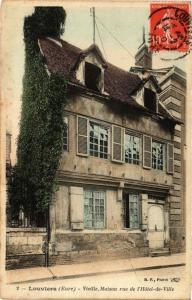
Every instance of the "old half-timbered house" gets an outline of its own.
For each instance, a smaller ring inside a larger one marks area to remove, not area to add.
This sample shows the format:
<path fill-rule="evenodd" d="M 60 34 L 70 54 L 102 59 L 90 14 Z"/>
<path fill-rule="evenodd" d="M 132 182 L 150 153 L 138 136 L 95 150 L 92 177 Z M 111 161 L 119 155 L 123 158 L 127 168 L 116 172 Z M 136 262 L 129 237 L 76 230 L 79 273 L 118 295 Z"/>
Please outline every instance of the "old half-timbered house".
<path fill-rule="evenodd" d="M 107 62 L 97 46 L 93 45 L 84 51 L 60 39 L 43 38 L 38 41 L 41 52 L 45 59 L 45 66 L 48 72 L 63 74 L 68 82 L 67 103 L 65 110 L 65 130 L 63 140 L 63 151 L 58 172 L 59 189 L 54 196 L 50 209 L 51 243 L 51 254 L 60 262 L 64 259 L 80 259 L 87 260 L 95 258 L 129 257 L 166 254 L 183 251 L 184 247 L 184 166 L 183 162 L 184 140 L 184 121 L 185 73 L 176 67 L 156 70 L 152 70 L 152 58 L 144 41 L 136 55 L 136 65 L 129 71 L 125 71 Z"/>

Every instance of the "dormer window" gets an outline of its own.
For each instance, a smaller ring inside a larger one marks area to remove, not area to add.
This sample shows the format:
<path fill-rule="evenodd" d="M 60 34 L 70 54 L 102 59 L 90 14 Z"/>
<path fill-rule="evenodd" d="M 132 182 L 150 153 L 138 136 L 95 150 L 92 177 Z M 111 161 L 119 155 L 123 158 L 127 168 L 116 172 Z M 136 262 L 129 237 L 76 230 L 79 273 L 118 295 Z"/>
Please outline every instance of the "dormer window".
<path fill-rule="evenodd" d="M 156 95 L 156 93 L 151 90 L 147 88 L 145 88 L 144 91 L 144 106 L 151 111 L 156 112 L 157 110 Z"/>
<path fill-rule="evenodd" d="M 101 91 L 101 69 L 97 66 L 93 64 L 86 62 L 85 63 L 85 83 L 86 87 L 92 90 L 97 91 Z"/>

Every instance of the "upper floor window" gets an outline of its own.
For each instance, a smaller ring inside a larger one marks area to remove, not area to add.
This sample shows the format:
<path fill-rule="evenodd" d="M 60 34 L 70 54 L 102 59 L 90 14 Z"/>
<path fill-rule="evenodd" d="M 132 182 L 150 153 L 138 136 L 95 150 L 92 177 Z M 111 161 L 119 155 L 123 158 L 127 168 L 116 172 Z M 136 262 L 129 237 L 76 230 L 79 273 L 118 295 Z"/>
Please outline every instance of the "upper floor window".
<path fill-rule="evenodd" d="M 89 151 L 91 156 L 93 156 L 107 159 L 108 157 L 108 128 L 107 128 L 102 125 L 92 122 L 90 122 L 89 141 Z"/>
<path fill-rule="evenodd" d="M 127 134 L 125 134 L 125 162 L 128 163 L 139 165 L 140 161 L 140 138 L 138 137 Z"/>
<path fill-rule="evenodd" d="M 105 224 L 105 193 L 101 191 L 85 191 L 84 198 L 84 227 L 87 228 L 93 228 L 98 229 L 104 228 Z"/>
<path fill-rule="evenodd" d="M 68 117 L 64 117 L 64 123 L 63 138 L 63 149 L 64 151 L 68 151 Z"/>
<path fill-rule="evenodd" d="M 148 109 L 154 112 L 158 111 L 157 110 L 156 96 L 155 92 L 154 92 L 151 90 L 147 88 L 145 88 L 144 91 L 144 106 Z"/>
<path fill-rule="evenodd" d="M 85 83 L 86 87 L 95 91 L 100 91 L 101 89 L 101 69 L 97 66 L 93 64 L 86 62 L 85 63 Z"/>
<path fill-rule="evenodd" d="M 164 169 L 164 144 L 160 142 L 154 141 L 152 141 L 152 167 L 153 169 L 162 170 Z"/>

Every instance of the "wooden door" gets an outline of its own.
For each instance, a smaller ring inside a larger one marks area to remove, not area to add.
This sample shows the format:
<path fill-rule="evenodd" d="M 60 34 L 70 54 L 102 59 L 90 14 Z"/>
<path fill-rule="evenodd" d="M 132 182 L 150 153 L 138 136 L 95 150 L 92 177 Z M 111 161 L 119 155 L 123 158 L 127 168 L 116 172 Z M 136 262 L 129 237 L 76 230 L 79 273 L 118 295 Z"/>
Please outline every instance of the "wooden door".
<path fill-rule="evenodd" d="M 157 249 L 165 247 L 164 246 L 165 233 L 164 226 L 165 228 L 164 219 L 164 210 L 163 205 L 153 204 L 152 203 L 149 207 L 148 212 L 148 232 L 149 248 L 153 249 Z"/>

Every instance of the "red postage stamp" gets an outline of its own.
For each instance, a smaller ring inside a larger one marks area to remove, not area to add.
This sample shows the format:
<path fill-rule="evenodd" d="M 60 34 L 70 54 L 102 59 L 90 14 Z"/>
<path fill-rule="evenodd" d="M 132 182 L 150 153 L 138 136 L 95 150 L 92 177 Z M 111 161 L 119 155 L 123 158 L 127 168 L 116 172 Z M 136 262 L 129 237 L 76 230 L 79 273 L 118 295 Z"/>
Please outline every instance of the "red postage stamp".
<path fill-rule="evenodd" d="M 151 3 L 150 8 L 150 38 L 149 42 L 151 51 L 154 52 L 162 50 L 176 51 L 185 52 L 189 52 L 190 42 L 190 29 L 191 17 L 189 13 L 189 3 L 183 3 Z"/>

